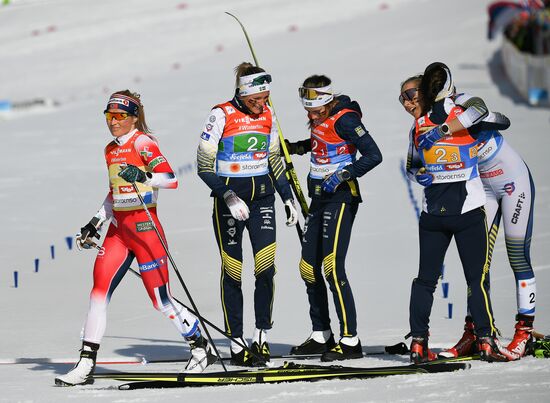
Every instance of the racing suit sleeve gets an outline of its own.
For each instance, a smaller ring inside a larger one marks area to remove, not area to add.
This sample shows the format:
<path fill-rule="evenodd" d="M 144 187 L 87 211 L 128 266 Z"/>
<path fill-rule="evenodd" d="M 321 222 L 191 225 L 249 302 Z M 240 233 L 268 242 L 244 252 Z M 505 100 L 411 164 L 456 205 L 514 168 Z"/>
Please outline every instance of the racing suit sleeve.
<path fill-rule="evenodd" d="M 357 149 L 361 155 L 353 164 L 346 167 L 346 170 L 349 170 L 353 177 L 359 178 L 371 170 L 382 162 L 382 155 L 377 145 L 361 121 L 360 116 L 354 112 L 349 112 L 344 114 L 336 121 L 335 126 L 336 133 L 343 139 L 353 144 Z"/>
<path fill-rule="evenodd" d="M 197 159 L 198 175 L 207 185 L 213 192 L 216 197 L 222 198 L 225 193 L 230 189 L 219 176 L 216 175 L 216 160 L 218 144 L 222 137 L 225 125 L 225 114 L 221 108 L 214 108 L 207 118 L 203 131 L 200 136 L 200 140 L 197 152 Z"/>
<path fill-rule="evenodd" d="M 466 94 L 459 94 L 455 99 L 455 104 L 463 108 L 464 110 L 457 118 L 464 128 L 467 129 L 475 125 L 478 130 L 506 130 L 510 125 L 510 121 L 506 116 L 498 112 L 490 112 L 483 99 Z"/>
<path fill-rule="evenodd" d="M 142 134 L 136 140 L 134 144 L 134 148 L 140 156 L 145 165 L 149 168 L 148 178 L 145 182 L 147 185 L 158 188 L 171 189 L 177 188 L 178 184 L 177 178 L 167 160 L 161 152 L 155 139 L 148 135 Z"/>
<path fill-rule="evenodd" d="M 268 159 L 270 174 L 274 180 L 274 185 L 283 202 L 293 198 L 292 192 L 286 176 L 280 153 L 280 139 L 278 126 L 276 123 L 276 118 L 272 109 L 272 126 L 270 136 L 270 142 Z"/>

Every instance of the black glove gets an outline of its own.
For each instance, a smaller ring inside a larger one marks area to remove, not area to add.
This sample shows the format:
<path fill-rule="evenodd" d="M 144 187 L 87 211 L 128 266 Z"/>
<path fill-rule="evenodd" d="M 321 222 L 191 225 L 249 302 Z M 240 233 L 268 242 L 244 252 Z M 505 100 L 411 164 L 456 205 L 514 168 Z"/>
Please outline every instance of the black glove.
<path fill-rule="evenodd" d="M 126 181 L 130 183 L 138 182 L 143 183 L 148 179 L 146 173 L 133 165 L 129 164 L 123 168 L 118 174 L 122 178 Z"/>
<path fill-rule="evenodd" d="M 99 239 L 100 236 L 97 229 L 101 226 L 100 219 L 94 216 L 85 226 L 81 228 L 80 233 L 76 237 L 76 243 L 79 250 L 84 249 L 96 248 L 97 245 L 93 238 Z"/>
<path fill-rule="evenodd" d="M 311 151 L 311 147 L 310 140 L 304 140 L 293 143 L 289 142 L 286 138 L 285 140 L 285 144 L 290 155 L 295 155 L 293 154 L 302 155 L 310 151 Z"/>

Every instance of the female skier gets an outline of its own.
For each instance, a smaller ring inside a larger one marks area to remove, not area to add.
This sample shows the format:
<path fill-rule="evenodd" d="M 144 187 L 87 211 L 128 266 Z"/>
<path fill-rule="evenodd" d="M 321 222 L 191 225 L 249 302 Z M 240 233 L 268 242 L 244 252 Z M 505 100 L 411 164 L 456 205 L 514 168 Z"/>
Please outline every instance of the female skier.
<path fill-rule="evenodd" d="M 300 154 L 311 152 L 308 186 L 309 195 L 312 199 L 304 229 L 301 260 L 299 266 L 301 276 L 305 283 L 309 302 L 313 333 L 305 342 L 292 348 L 291 354 L 307 354 L 322 353 L 321 360 L 326 361 L 362 358 L 362 347 L 357 334 L 356 311 L 352 290 L 345 269 L 345 260 L 350 240 L 352 228 L 361 198 L 358 179 L 382 162 L 382 156 L 375 142 L 361 121 L 362 113 L 358 103 L 345 95 L 334 95 L 329 78 L 323 75 L 314 75 L 307 78 L 298 91 L 309 120 L 310 139 L 288 144 L 291 153 Z M 336 344 L 331 330 L 326 286 L 323 277 L 328 281 L 340 323 L 340 340 Z M 357 158 L 357 150 L 362 155 Z"/>
<path fill-rule="evenodd" d="M 84 328 L 83 342 L 79 361 L 71 371 L 54 379 L 58 386 L 68 386 L 91 383 L 97 354 L 106 326 L 106 312 L 111 296 L 129 268 L 133 260 L 137 259 L 142 280 L 154 307 L 166 316 L 190 345 L 192 356 L 186 366 L 186 372 L 200 372 L 215 360 L 215 356 L 211 353 L 206 339 L 201 335 L 198 319 L 172 298 L 169 286 L 167 253 L 156 233 L 133 187 L 135 183 L 166 245 L 166 240 L 156 212 L 158 188 L 175 189 L 178 183 L 173 171 L 168 162 L 160 150 L 156 139 L 151 136 L 145 120 L 144 110 L 139 95 L 128 90 L 112 93 L 104 112 L 108 128 L 114 138 L 105 148 L 105 155 L 109 176 L 110 189 L 99 211 L 82 229 L 76 240 L 79 249 L 97 248 L 96 240 L 100 238 L 99 231 L 106 221 L 111 220 L 104 242 L 97 255 L 94 267 L 94 283 L 90 296 L 89 308 Z"/>
<path fill-rule="evenodd" d="M 244 366 L 262 365 L 263 361 L 257 360 L 258 355 L 268 362 L 270 355 L 269 346 L 267 342 L 267 332 L 272 326 L 272 310 L 274 297 L 275 253 L 276 245 L 275 190 L 280 194 L 288 213 L 287 226 L 295 226 L 298 217 L 290 187 L 285 175 L 279 151 L 279 134 L 273 110 L 267 103 L 269 99 L 271 76 L 262 69 L 249 63 L 242 63 L 236 67 L 236 87 L 234 96 L 231 100 L 215 106 L 206 119 L 197 152 L 198 176 L 211 188 L 214 201 L 213 214 L 213 225 L 222 262 L 221 273 L 221 295 L 226 334 L 241 340 L 242 345 L 231 342 L 232 364 Z M 243 298 L 241 286 L 242 266 L 242 240 L 245 227 L 248 231 L 254 255 L 255 290 L 254 294 L 255 328 L 252 340 L 253 357 L 243 347 L 246 343 L 243 337 Z"/>

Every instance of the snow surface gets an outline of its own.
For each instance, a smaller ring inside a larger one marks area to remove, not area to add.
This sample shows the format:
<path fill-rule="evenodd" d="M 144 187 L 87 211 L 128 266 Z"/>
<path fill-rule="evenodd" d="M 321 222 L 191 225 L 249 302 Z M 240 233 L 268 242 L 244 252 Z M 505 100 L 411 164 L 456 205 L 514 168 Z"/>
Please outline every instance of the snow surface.
<path fill-rule="evenodd" d="M 101 113 L 110 92 L 128 87 L 141 92 L 148 120 L 172 166 L 179 168 L 180 187 L 175 191 L 161 191 L 159 212 L 176 262 L 202 314 L 222 327 L 219 297 L 219 259 L 212 230 L 209 191 L 194 173 L 195 152 L 204 119 L 212 105 L 232 97 L 234 65 L 251 58 L 238 24 L 223 11 L 238 14 L 250 33 L 260 62 L 274 77 L 272 96 L 285 136 L 293 141 L 308 137 L 304 113 L 295 92 L 309 74 L 324 73 L 332 78 L 336 89 L 358 100 L 364 111 L 364 122 L 383 152 L 385 162 L 361 180 L 365 202 L 358 213 L 347 261 L 348 274 L 355 293 L 360 336 L 365 351 L 379 351 L 384 345 L 398 343 L 408 331 L 408 305 L 411 280 L 417 273 L 417 221 L 399 166 L 405 155 L 411 119 L 397 102 L 400 82 L 437 59 L 451 66 L 459 89 L 482 96 L 491 108 L 507 114 L 513 125 L 504 135 L 530 166 L 536 185 L 535 222 L 531 254 L 538 282 L 536 329 L 548 333 L 550 309 L 550 194 L 548 160 L 550 147 L 548 110 L 530 108 L 518 100 L 498 65 L 498 44 L 486 41 L 487 1 L 388 0 L 384 1 L 345 0 L 179 1 L 15 0 L 0 9 L 0 98 L 18 102 L 41 98 L 60 104 L 4 117 L 0 122 L 3 143 L 0 206 L 2 212 L 0 298 L 0 401 L 43 402 L 74 401 L 118 402 L 223 401 L 259 402 L 288 401 L 550 401 L 550 361 L 531 358 L 503 365 L 474 362 L 471 370 L 458 373 L 394 377 L 380 379 L 179 390 L 117 391 L 117 381 L 99 381 L 87 387 L 54 388 L 53 377 L 67 371 L 78 355 L 79 335 L 87 309 L 94 253 L 69 251 L 64 237 L 73 235 L 96 212 L 108 189 L 102 150 L 110 138 Z M 116 292 L 110 306 L 107 331 L 100 350 L 100 360 L 153 359 L 188 356 L 187 349 L 170 324 L 152 308 L 141 284 L 130 273 Z M 294 229 L 285 228 L 279 200 L 277 293 L 274 309 L 274 328 L 269 333 L 272 352 L 278 355 L 306 339 L 310 331 L 305 290 L 298 271 L 299 246 Z M 451 246 L 446 261 L 445 279 L 451 286 L 446 300 L 438 287 L 431 322 L 431 346 L 437 349 L 451 346 L 461 334 L 465 312 L 465 285 L 455 246 Z M 495 249 L 492 268 L 492 297 L 496 320 L 505 341 L 512 337 L 515 311 L 515 288 L 501 233 Z M 245 242 L 245 337 L 252 336 L 252 259 L 249 245 Z M 99 370 L 179 370 L 184 364 L 99 365 Z M 407 363 L 407 357 L 379 356 L 349 362 L 353 366 L 375 366 Z M 294 158 L 303 185 L 307 171 L 307 158 Z M 210 330 L 223 353 L 228 355 L 228 341 Z M 174 274 L 171 287 L 175 296 L 187 300 Z M 19 271 L 19 288 L 13 285 L 13 270 Z M 448 302 L 454 305 L 453 319 L 447 319 Z M 50 245 L 55 246 L 55 259 L 50 258 Z M 40 261 L 38 274 L 33 262 Z"/>

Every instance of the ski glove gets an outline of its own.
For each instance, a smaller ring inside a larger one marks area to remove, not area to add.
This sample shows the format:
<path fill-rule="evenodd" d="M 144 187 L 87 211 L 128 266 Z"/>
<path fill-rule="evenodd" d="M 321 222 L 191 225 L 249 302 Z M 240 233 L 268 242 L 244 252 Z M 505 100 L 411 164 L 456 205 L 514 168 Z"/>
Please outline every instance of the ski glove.
<path fill-rule="evenodd" d="M 350 180 L 352 175 L 349 171 L 345 169 L 341 169 L 336 171 L 326 178 L 322 183 L 322 189 L 326 192 L 330 193 L 334 193 L 339 185 L 344 181 Z"/>
<path fill-rule="evenodd" d="M 286 225 L 290 227 L 296 225 L 298 221 L 298 213 L 295 207 L 295 204 L 293 199 L 289 199 L 284 202 L 287 218 Z"/>
<path fill-rule="evenodd" d="M 423 134 L 418 137 L 418 149 L 430 149 L 436 142 L 450 133 L 448 125 L 442 123 L 442 125 L 435 127 Z"/>
<path fill-rule="evenodd" d="M 126 181 L 130 183 L 138 182 L 143 183 L 148 179 L 146 173 L 134 165 L 129 164 L 123 168 L 118 174 L 122 178 Z"/>
<path fill-rule="evenodd" d="M 416 179 L 419 184 L 425 187 L 430 186 L 433 182 L 434 178 L 432 174 L 430 173 L 426 173 L 426 169 L 425 168 L 421 168 L 416 175 Z"/>
<path fill-rule="evenodd" d="M 85 249 L 98 248 L 97 244 L 93 238 L 99 239 L 100 237 L 98 230 L 101 226 L 100 218 L 94 217 L 85 226 L 80 229 L 80 233 L 76 235 L 76 245 L 79 250 Z"/>
<path fill-rule="evenodd" d="M 247 205 L 243 200 L 238 197 L 234 191 L 228 189 L 223 196 L 224 201 L 230 210 L 231 214 L 236 220 L 241 221 L 246 221 L 249 217 L 249 209 Z"/>
<path fill-rule="evenodd" d="M 311 146 L 309 145 L 309 141 L 300 141 L 292 143 L 289 140 L 285 139 L 285 144 L 290 155 L 303 155 L 308 152 L 311 151 Z"/>

